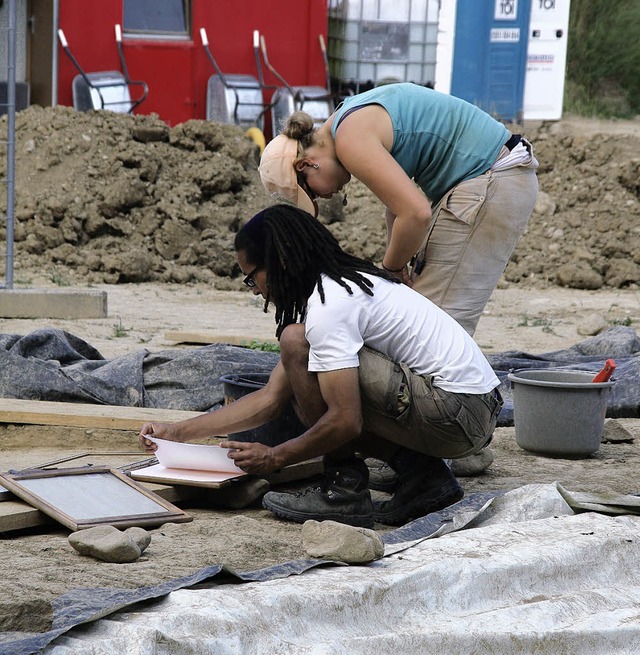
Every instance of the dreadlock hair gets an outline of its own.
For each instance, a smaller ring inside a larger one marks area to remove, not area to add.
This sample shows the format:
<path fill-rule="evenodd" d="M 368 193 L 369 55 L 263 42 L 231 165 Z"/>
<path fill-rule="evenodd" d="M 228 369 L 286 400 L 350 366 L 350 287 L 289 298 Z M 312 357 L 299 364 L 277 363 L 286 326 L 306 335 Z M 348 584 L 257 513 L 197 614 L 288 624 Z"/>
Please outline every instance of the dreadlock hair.
<path fill-rule="evenodd" d="M 352 289 L 347 282 L 352 282 L 369 295 L 373 295 L 372 282 L 361 273 L 377 276 L 398 284 L 398 279 L 366 260 L 350 255 L 343 251 L 338 242 L 328 229 L 308 213 L 290 205 L 278 204 L 261 211 L 248 222 L 236 235 L 234 245 L 236 252 L 242 250 L 246 253 L 248 261 L 266 271 L 267 289 L 264 312 L 272 299 L 276 309 L 275 317 L 277 325 L 276 334 L 278 338 L 287 325 L 304 320 L 309 298 L 316 286 L 323 304 L 325 299 L 321 275 L 325 274 L 352 294 Z"/>

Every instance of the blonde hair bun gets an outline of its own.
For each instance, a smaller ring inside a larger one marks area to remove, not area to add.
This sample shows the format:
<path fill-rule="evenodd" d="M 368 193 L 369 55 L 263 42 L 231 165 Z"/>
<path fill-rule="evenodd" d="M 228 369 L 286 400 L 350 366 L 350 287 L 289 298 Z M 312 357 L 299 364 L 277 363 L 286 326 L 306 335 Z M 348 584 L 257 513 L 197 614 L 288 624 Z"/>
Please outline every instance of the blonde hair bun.
<path fill-rule="evenodd" d="M 314 122 L 312 117 L 304 111 L 295 111 L 287 118 L 283 130 L 283 134 L 288 137 L 299 141 L 303 140 L 311 134 L 314 130 Z"/>

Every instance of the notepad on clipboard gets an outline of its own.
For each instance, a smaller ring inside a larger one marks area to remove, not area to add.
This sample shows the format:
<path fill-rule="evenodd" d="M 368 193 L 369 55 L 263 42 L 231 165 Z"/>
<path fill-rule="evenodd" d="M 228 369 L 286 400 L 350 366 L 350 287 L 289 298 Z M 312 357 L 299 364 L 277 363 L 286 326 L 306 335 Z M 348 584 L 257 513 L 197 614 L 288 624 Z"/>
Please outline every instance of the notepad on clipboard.
<path fill-rule="evenodd" d="M 156 438 L 147 435 L 146 438 L 158 445 L 155 453 L 158 463 L 150 466 L 131 471 L 131 477 L 135 480 L 165 484 L 175 484 L 216 488 L 225 485 L 238 478 L 247 474 L 243 471 L 227 456 L 228 450 L 216 445 L 192 444 L 175 442 Z"/>

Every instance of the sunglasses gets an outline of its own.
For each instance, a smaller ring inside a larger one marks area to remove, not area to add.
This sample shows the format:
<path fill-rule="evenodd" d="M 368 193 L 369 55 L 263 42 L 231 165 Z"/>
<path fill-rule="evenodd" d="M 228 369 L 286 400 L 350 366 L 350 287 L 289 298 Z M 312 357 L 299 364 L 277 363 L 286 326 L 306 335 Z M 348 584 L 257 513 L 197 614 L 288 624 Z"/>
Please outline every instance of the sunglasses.
<path fill-rule="evenodd" d="M 243 282 L 246 286 L 250 288 L 254 288 L 256 285 L 256 283 L 254 279 L 254 276 L 259 269 L 260 267 L 258 266 L 253 269 L 243 280 Z"/>
<path fill-rule="evenodd" d="M 298 176 L 298 183 L 313 202 L 318 196 L 311 188 L 308 183 L 305 175 L 299 172 Z"/>

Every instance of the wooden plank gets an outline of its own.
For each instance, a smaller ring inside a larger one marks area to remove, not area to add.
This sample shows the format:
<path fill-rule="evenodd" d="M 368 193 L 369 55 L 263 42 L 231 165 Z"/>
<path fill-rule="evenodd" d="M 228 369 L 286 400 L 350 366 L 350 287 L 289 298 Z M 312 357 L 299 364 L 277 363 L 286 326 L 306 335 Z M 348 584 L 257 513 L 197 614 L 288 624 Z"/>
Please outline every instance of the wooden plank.
<path fill-rule="evenodd" d="M 267 475 L 261 476 L 268 480 L 273 485 L 283 484 L 294 481 L 301 480 L 323 473 L 324 470 L 323 457 L 317 457 L 315 458 L 291 465 Z"/>
<path fill-rule="evenodd" d="M 0 423 L 47 425 L 90 428 L 102 428 L 120 430 L 139 430 L 144 422 L 175 422 L 200 415 L 202 412 L 149 408 L 116 406 L 93 404 L 69 403 L 0 398 Z"/>
<path fill-rule="evenodd" d="M 0 504 L 0 533 L 29 528 L 50 523 L 53 521 L 46 515 L 25 502 L 17 500 L 9 500 Z"/>
<path fill-rule="evenodd" d="M 252 336 L 222 335 L 204 332 L 171 331 L 164 334 L 165 340 L 180 343 L 207 344 L 222 343 L 247 347 L 253 342 L 275 344 L 279 344 L 275 338 L 264 338 Z"/>

